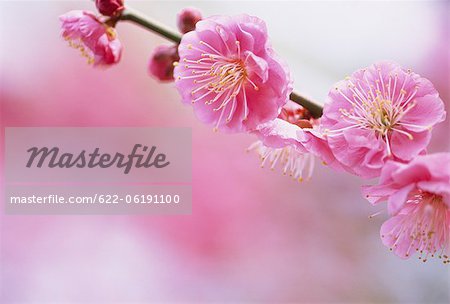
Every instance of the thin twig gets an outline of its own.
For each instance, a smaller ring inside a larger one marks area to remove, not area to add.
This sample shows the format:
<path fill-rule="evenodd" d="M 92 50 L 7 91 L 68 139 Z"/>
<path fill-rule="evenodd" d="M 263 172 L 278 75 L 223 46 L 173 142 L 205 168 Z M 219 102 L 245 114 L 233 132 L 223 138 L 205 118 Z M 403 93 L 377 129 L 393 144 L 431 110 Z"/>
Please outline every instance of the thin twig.
<path fill-rule="evenodd" d="M 160 23 L 150 18 L 135 10 L 130 8 L 126 8 L 122 13 L 119 20 L 125 20 L 133 22 L 160 35 L 160 36 L 164 37 L 173 42 L 177 43 L 177 44 L 181 42 L 181 34 L 163 24 Z"/>

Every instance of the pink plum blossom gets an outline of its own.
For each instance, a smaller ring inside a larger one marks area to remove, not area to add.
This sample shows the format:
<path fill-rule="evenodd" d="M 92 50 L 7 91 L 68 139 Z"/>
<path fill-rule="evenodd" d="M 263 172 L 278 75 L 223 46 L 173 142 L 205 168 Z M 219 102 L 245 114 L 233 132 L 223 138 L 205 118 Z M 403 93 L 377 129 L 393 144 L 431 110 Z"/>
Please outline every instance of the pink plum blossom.
<path fill-rule="evenodd" d="M 320 118 L 315 118 L 303 107 L 291 101 L 288 101 L 281 111 L 279 118 L 298 126 L 295 129 L 296 134 L 295 138 L 298 143 L 300 143 L 303 149 L 322 160 L 323 164 L 327 165 L 336 170 L 342 169 L 341 165 L 336 160 L 323 134 Z"/>
<path fill-rule="evenodd" d="M 167 45 L 160 45 L 153 50 L 149 60 L 148 67 L 148 71 L 150 75 L 163 82 L 169 82 L 174 80 L 173 73 L 174 67 L 174 63 L 178 61 L 179 59 L 177 47 L 176 45 L 169 46 Z"/>
<path fill-rule="evenodd" d="M 124 1 L 122 0 L 95 0 L 95 3 L 97 8 L 100 13 L 106 16 L 116 16 L 121 13 L 124 9 Z"/>
<path fill-rule="evenodd" d="M 101 22 L 93 13 L 79 10 L 74 10 L 60 16 L 63 38 L 69 42 L 69 45 L 81 51 L 82 56 L 87 58 L 88 63 L 97 66 L 106 66 L 114 64 L 120 60 L 122 48 L 121 44 L 117 37 L 115 29 L 106 24 Z"/>
<path fill-rule="evenodd" d="M 329 92 L 321 123 L 327 137 L 328 144 L 336 158 L 347 171 L 365 178 L 378 177 L 385 162 L 390 159 L 406 162 L 423 153 L 430 139 L 432 127 L 445 119 L 444 105 L 437 92 L 430 81 L 408 70 L 402 69 L 398 64 L 390 62 L 381 62 L 364 69 L 358 70 L 344 80 L 336 84 L 335 88 Z"/>
<path fill-rule="evenodd" d="M 261 158 L 261 167 L 264 167 L 268 162 L 271 169 L 273 170 L 280 165 L 283 174 L 288 174 L 294 179 L 300 181 L 304 181 L 304 173 L 306 173 L 306 178 L 310 179 L 313 171 L 315 162 L 314 157 L 302 144 L 298 139 L 298 133 L 306 132 L 307 129 L 311 129 L 316 122 L 303 107 L 289 101 L 282 109 L 280 115 L 276 119 L 260 125 L 252 132 L 260 138 L 248 148 L 249 151 L 255 151 Z"/>
<path fill-rule="evenodd" d="M 202 15 L 200 11 L 198 9 L 194 8 L 185 8 L 177 14 L 177 26 L 179 31 L 184 34 L 195 29 L 196 23 L 201 20 L 202 20 Z"/>
<path fill-rule="evenodd" d="M 416 251 L 420 253 L 420 259 L 426 260 L 436 255 L 444 260 L 444 263 L 450 263 L 449 257 L 450 241 L 450 153 L 436 153 L 438 154 L 422 155 L 405 164 L 393 161 L 388 161 L 382 171 L 379 184 L 374 186 L 363 186 L 363 193 L 371 203 L 376 204 L 383 201 L 387 201 L 389 214 L 393 216 L 383 224 L 380 232 L 383 243 L 402 258 L 408 258 Z"/>
<path fill-rule="evenodd" d="M 278 116 L 281 107 L 285 104 L 292 89 L 292 84 L 289 71 L 286 66 L 274 52 L 268 39 L 266 25 L 261 19 L 247 15 L 239 15 L 234 17 L 222 16 L 216 16 L 204 19 L 198 22 L 195 30 L 185 34 L 179 47 L 180 63 L 175 67 L 174 74 L 177 88 L 181 95 L 184 103 L 192 105 L 198 118 L 205 123 L 215 125 L 214 130 L 220 129 L 231 132 L 239 132 L 253 130 L 259 125 L 274 119 Z"/>

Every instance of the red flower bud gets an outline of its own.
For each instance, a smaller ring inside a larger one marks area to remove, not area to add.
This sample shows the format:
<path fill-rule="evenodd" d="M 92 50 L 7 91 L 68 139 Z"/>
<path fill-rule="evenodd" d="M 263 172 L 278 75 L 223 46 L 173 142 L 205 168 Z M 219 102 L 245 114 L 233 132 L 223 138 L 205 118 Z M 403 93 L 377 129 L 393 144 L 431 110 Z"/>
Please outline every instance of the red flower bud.
<path fill-rule="evenodd" d="M 180 32 L 184 34 L 195 29 L 195 26 L 198 21 L 202 20 L 202 16 L 200 11 L 198 9 L 192 8 L 185 8 L 177 14 L 177 26 Z"/>
<path fill-rule="evenodd" d="M 148 65 L 148 73 L 155 78 L 160 81 L 165 82 L 169 82 L 174 80 L 173 74 L 174 68 L 174 63 L 179 60 L 178 50 L 177 45 L 167 46 L 169 45 L 160 45 L 155 48 L 152 53 Z"/>
<path fill-rule="evenodd" d="M 124 8 L 124 1 L 122 0 L 95 0 L 95 3 L 97 8 L 100 13 L 106 16 L 116 16 L 122 12 Z"/>

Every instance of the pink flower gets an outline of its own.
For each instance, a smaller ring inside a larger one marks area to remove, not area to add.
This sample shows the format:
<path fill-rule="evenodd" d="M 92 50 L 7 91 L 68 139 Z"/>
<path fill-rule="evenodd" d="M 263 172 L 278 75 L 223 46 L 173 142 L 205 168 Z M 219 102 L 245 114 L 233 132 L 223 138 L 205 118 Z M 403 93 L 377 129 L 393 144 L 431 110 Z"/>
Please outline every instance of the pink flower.
<path fill-rule="evenodd" d="M 89 64 L 93 64 L 95 66 L 106 66 L 114 64 L 120 60 L 122 48 L 121 44 L 114 29 L 99 20 L 93 13 L 79 10 L 73 10 L 59 17 L 62 24 L 62 34 L 63 38 L 69 41 L 69 45 L 80 50 L 82 55 L 87 58 Z"/>
<path fill-rule="evenodd" d="M 95 2 L 96 6 L 100 13 L 106 16 L 115 16 L 121 13 L 124 9 L 124 1 L 122 0 L 95 0 Z"/>
<path fill-rule="evenodd" d="M 246 131 L 255 129 L 258 125 L 276 118 L 281 108 L 285 104 L 292 89 L 292 84 L 287 67 L 281 62 L 272 49 L 268 39 L 265 23 L 258 18 L 246 15 L 233 16 L 235 17 L 219 16 L 211 17 L 198 22 L 195 30 L 184 35 L 179 48 L 180 64 L 176 66 L 174 72 L 177 88 L 182 96 L 182 102 L 192 104 L 195 112 L 199 119 L 206 123 L 215 125 L 214 130 L 220 129 L 232 132 Z"/>
<path fill-rule="evenodd" d="M 321 120 L 317 118 L 316 122 L 311 129 L 302 129 L 297 132 L 297 139 L 307 151 L 322 160 L 323 164 L 328 166 L 336 170 L 342 170 L 343 168 L 341 164 L 336 159 L 336 158 L 331 150 L 325 137 L 324 137 L 321 125 Z"/>
<path fill-rule="evenodd" d="M 149 74 L 153 76 L 160 81 L 164 82 L 173 81 L 174 79 L 173 75 L 174 65 L 179 59 L 177 46 L 175 45 L 170 46 L 164 45 L 160 45 L 155 48 L 152 52 L 148 65 L 148 70 Z"/>
<path fill-rule="evenodd" d="M 428 155 L 419 156 L 407 164 L 392 161 L 388 161 L 382 171 L 379 185 L 363 187 L 363 194 L 374 204 L 387 200 L 389 213 L 392 217 L 381 226 L 381 236 L 383 243 L 401 257 L 407 258 L 417 251 L 421 254 L 421 259 L 425 261 L 431 256 L 437 255 L 444 259 L 444 263 L 450 263 L 448 256 L 450 237 L 450 153 L 440 153 Z"/>
<path fill-rule="evenodd" d="M 289 100 L 286 105 L 282 109 L 279 118 L 291 123 L 298 127 L 294 129 L 296 134 L 295 139 L 303 148 L 306 151 L 321 159 L 323 164 L 327 165 L 336 170 L 342 169 L 341 165 L 336 160 L 325 138 L 324 138 L 320 119 L 315 119 L 309 112 L 309 111 L 297 104 Z"/>
<path fill-rule="evenodd" d="M 261 158 L 261 168 L 268 163 L 273 171 L 277 166 L 281 167 L 283 174 L 289 174 L 292 178 L 301 182 L 304 180 L 304 173 L 306 173 L 306 178 L 310 180 L 314 167 L 314 156 L 308 152 L 298 139 L 298 133 L 302 133 L 309 128 L 312 128 L 315 123 L 314 119 L 309 117 L 308 112 L 300 106 L 292 102 L 288 102 L 281 111 L 279 118 L 260 125 L 253 132 L 261 139 L 249 146 L 248 151 L 255 151 Z"/>
<path fill-rule="evenodd" d="M 404 70 L 395 63 L 387 62 L 380 62 L 365 69 L 361 69 L 337 84 L 335 89 L 330 91 L 321 123 L 326 133 L 329 145 L 335 156 L 346 170 L 365 178 L 378 177 L 385 162 L 389 159 L 401 161 L 409 161 L 424 151 L 430 139 L 432 127 L 446 118 L 443 103 L 430 81 L 408 70 Z"/>
<path fill-rule="evenodd" d="M 184 34 L 195 29 L 196 23 L 201 20 L 202 20 L 202 16 L 201 12 L 197 9 L 193 8 L 185 8 L 177 14 L 177 26 L 179 31 Z"/>

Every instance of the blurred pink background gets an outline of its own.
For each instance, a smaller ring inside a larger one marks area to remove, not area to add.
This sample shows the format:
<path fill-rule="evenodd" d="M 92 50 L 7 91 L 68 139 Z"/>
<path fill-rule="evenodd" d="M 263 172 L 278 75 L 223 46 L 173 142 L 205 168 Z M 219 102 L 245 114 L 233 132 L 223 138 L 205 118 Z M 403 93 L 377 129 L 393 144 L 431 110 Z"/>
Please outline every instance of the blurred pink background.
<path fill-rule="evenodd" d="M 191 126 L 193 134 L 193 214 L 184 216 L 14 216 L 0 215 L 1 275 L 0 303 L 108 303 L 201 302 L 386 303 L 444 303 L 449 301 L 449 270 L 438 259 L 423 263 L 416 259 L 402 260 L 390 253 L 379 241 L 379 227 L 386 217 L 384 213 L 372 219 L 367 216 L 382 209 L 372 207 L 360 196 L 359 187 L 362 183 L 358 178 L 318 165 L 311 181 L 299 184 L 276 172 L 260 168 L 257 157 L 244 151 L 255 139 L 248 135 L 226 135 L 216 133 L 196 120 L 190 108 L 182 105 L 173 84 L 161 85 L 146 75 L 146 65 L 151 49 L 164 40 L 131 24 L 118 24 L 118 30 L 124 49 L 121 64 L 106 70 L 93 69 L 59 37 L 58 15 L 72 9 L 95 9 L 90 1 L 65 2 L 61 1 L 1 1 L 0 6 L 0 71 L 2 146 L 5 126 Z M 275 48 L 289 63 L 295 77 L 295 88 L 322 101 L 332 84 L 357 69 L 382 59 L 394 60 L 431 80 L 440 92 L 449 109 L 449 2 L 262 2 L 127 1 L 130 5 L 174 27 L 176 12 L 186 6 L 198 6 L 206 15 L 250 13 L 266 19 Z M 435 128 L 430 152 L 449 151 L 449 120 Z"/>

